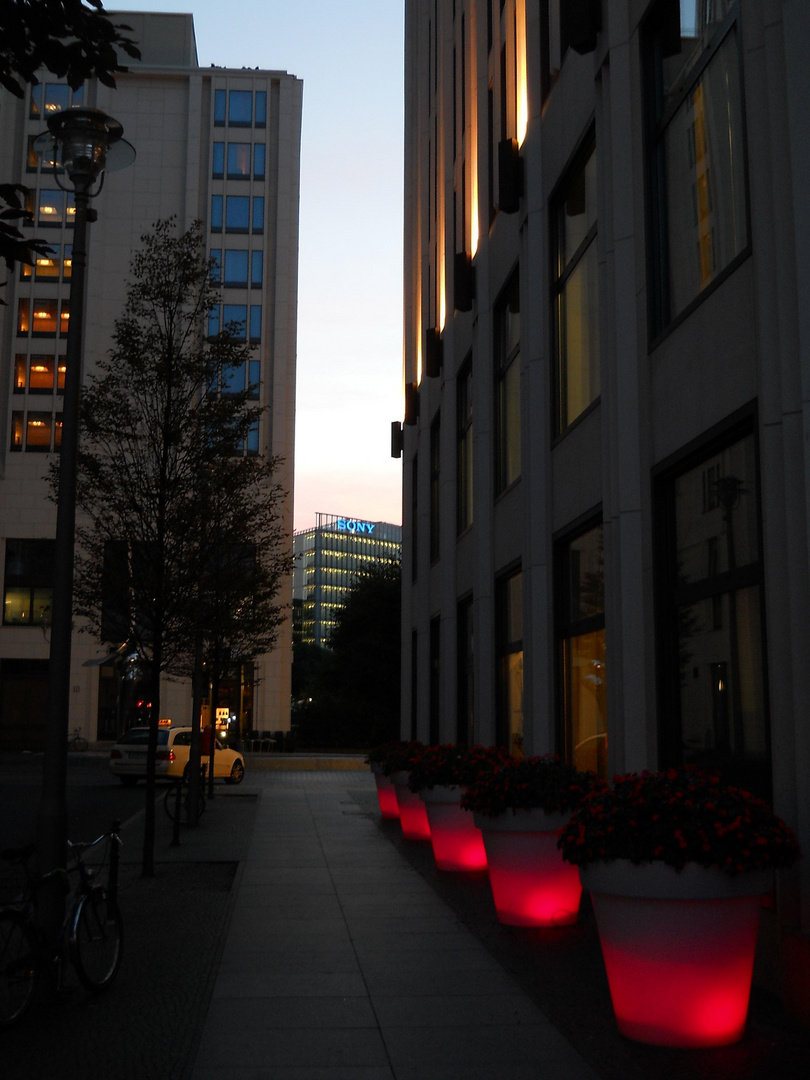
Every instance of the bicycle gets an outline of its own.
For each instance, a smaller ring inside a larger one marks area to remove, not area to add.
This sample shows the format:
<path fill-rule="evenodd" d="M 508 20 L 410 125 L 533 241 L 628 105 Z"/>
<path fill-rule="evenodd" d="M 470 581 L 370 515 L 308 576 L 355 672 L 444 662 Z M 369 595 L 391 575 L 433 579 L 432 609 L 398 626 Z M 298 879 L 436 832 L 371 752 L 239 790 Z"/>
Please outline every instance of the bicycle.
<path fill-rule="evenodd" d="M 170 819 L 175 822 L 179 808 L 180 819 L 181 824 L 189 824 L 191 817 L 191 792 L 189 780 L 189 772 L 187 767 L 182 776 L 175 779 L 164 795 L 164 807 Z M 200 781 L 197 793 L 197 813 L 196 818 L 198 821 L 206 806 L 205 787 L 206 765 L 200 764 Z"/>
<path fill-rule="evenodd" d="M 89 746 L 88 740 L 81 735 L 80 728 L 75 728 L 72 737 L 69 738 L 67 747 L 68 751 L 78 751 L 83 752 L 88 750 Z"/>
<path fill-rule="evenodd" d="M 113 982 L 119 970 L 123 953 L 123 924 L 117 901 L 117 882 L 121 841 L 114 825 L 113 830 L 89 842 L 67 842 L 74 864 L 66 869 L 56 869 L 37 879 L 29 866 L 36 845 L 2 851 L 0 856 L 5 862 L 25 868 L 27 888 L 20 899 L 0 909 L 0 1028 L 8 1027 L 23 1018 L 33 1001 L 42 975 L 56 968 L 56 988 L 61 987 L 65 968 L 71 962 L 81 984 L 92 993 L 102 992 Z M 63 878 L 66 891 L 70 891 L 70 874 L 77 874 L 77 881 L 54 948 L 45 942 L 36 924 L 37 892 L 43 883 L 55 877 Z M 84 860 L 84 853 L 106 840 L 107 847 L 99 867 L 89 867 Z M 107 887 L 94 880 L 102 870 L 108 854 L 109 858 Z"/>

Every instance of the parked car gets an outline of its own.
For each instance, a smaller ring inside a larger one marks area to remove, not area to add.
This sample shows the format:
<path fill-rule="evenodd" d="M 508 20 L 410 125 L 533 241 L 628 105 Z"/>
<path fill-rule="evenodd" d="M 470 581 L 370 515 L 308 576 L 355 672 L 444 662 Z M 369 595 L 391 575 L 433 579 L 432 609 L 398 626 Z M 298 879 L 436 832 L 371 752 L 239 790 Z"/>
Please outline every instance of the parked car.
<path fill-rule="evenodd" d="M 146 764 L 149 727 L 135 727 L 126 732 L 111 749 L 109 767 L 124 785 L 129 786 L 146 777 Z M 188 766 L 192 728 L 161 726 L 158 731 L 155 771 L 156 778 L 175 778 L 183 775 Z M 217 738 L 215 747 L 214 768 L 214 777 L 232 784 L 240 783 L 244 775 L 244 759 L 242 754 L 226 746 Z"/>

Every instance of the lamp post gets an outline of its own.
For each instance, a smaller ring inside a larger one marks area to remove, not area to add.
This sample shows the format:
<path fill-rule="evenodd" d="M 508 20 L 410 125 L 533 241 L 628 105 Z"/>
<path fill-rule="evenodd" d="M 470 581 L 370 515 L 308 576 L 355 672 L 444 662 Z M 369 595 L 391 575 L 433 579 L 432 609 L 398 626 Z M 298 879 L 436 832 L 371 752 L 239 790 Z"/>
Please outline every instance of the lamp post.
<path fill-rule="evenodd" d="M 67 744 L 69 716 L 74 553 L 80 393 L 82 378 L 82 340 L 84 308 L 87 226 L 97 215 L 89 207 L 89 200 L 100 192 L 106 171 L 128 166 L 135 158 L 134 148 L 122 138 L 122 124 L 96 109 L 70 108 L 48 117 L 48 130 L 36 139 L 33 147 L 45 162 L 51 162 L 57 185 L 67 191 L 56 170 L 63 167 L 75 194 L 75 216 L 69 301 L 70 313 L 66 351 L 54 565 L 51 632 L 41 797 L 37 825 L 37 863 L 40 876 L 65 865 L 67 846 Z M 64 896 L 59 879 L 50 877 L 41 893 L 40 924 L 50 939 L 57 937 L 64 913 Z"/>

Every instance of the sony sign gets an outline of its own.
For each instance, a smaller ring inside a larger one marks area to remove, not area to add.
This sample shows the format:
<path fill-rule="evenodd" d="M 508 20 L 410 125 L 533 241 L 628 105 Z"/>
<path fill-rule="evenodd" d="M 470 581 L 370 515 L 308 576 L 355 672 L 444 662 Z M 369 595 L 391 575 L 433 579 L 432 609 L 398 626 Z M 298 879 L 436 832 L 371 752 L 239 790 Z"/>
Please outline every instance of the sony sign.
<path fill-rule="evenodd" d="M 371 535 L 376 527 L 374 522 L 360 521 L 353 519 L 337 518 L 337 530 L 358 534 L 362 534 Z"/>

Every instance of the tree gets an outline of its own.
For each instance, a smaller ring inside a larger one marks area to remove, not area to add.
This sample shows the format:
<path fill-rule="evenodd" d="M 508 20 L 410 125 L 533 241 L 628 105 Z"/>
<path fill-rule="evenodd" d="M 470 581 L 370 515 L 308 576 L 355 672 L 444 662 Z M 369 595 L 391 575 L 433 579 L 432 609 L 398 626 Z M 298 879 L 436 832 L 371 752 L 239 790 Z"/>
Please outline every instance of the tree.
<path fill-rule="evenodd" d="M 400 711 L 401 567 L 399 562 L 377 564 L 356 578 L 336 616 L 336 624 L 303 696 L 313 698 L 296 709 L 298 733 L 304 741 L 319 745 L 368 747 L 397 738 Z"/>
<path fill-rule="evenodd" d="M 64 77 L 74 90 L 93 75 L 107 86 L 115 87 L 114 72 L 127 71 L 119 62 L 118 49 L 136 59 L 141 55 L 133 41 L 122 33 L 131 27 L 110 22 L 101 0 L 4 0 L 0 7 L 0 85 L 19 98 L 24 97 L 26 83 L 37 85 L 37 71 L 43 67 L 59 77 Z M 32 217 L 25 207 L 26 186 L 15 184 L 0 184 L 0 256 L 10 271 L 17 262 L 33 263 L 36 253 L 46 253 L 50 250 L 44 242 L 27 239 L 12 222 L 31 222 Z"/>
<path fill-rule="evenodd" d="M 283 614 L 276 594 L 281 578 L 291 570 L 278 510 L 284 494 L 273 478 L 278 459 L 244 455 L 242 448 L 264 412 L 256 400 L 257 388 L 245 385 L 251 349 L 244 343 L 244 327 L 230 326 L 213 338 L 205 335 L 207 316 L 218 301 L 199 223 L 178 236 L 174 219 L 157 222 L 133 258 L 125 313 L 115 322 L 112 350 L 99 363 L 82 397 L 77 502 L 82 518 L 77 534 L 75 609 L 100 641 L 127 640 L 149 664 L 151 705 L 143 873 L 153 873 L 154 821 L 154 759 L 157 742 L 161 672 L 192 675 L 198 663 L 218 650 L 245 661 L 271 649 Z"/>

